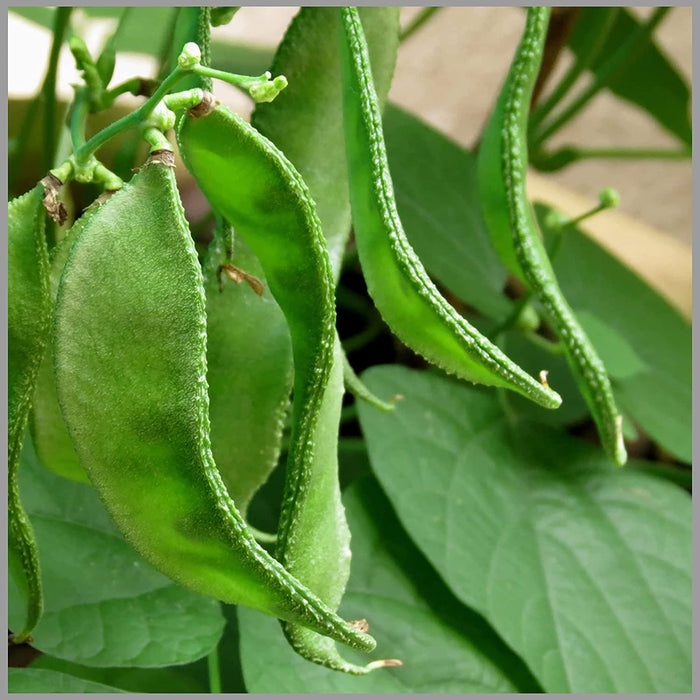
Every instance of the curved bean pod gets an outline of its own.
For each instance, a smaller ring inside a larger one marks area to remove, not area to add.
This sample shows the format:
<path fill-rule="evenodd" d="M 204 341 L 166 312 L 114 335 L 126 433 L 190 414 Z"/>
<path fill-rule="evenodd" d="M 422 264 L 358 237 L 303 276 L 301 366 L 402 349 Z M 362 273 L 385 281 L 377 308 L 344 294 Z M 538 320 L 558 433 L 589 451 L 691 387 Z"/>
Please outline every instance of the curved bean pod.
<path fill-rule="evenodd" d="M 226 602 L 246 605 L 281 619 L 299 622 L 342 642 L 370 651 L 375 642 L 342 620 L 256 543 L 222 483 L 210 451 L 206 365 L 206 316 L 201 270 L 180 202 L 173 170 L 152 162 L 98 210 L 72 246 L 59 287 L 54 320 L 55 371 L 60 405 L 79 458 L 114 520 L 132 545 L 160 571 L 187 587 Z"/>
<path fill-rule="evenodd" d="M 207 356 L 212 452 L 219 471 L 231 497 L 244 518 L 250 501 L 277 463 L 280 453 L 284 421 L 288 409 L 293 373 L 291 343 L 285 318 L 277 303 L 266 288 L 261 297 L 246 283 L 237 284 L 226 278 L 221 266 L 231 263 L 255 277 L 263 278 L 262 266 L 240 236 L 235 240 L 233 257 L 229 258 L 225 243 L 215 231 L 214 239 L 208 248 L 202 264 L 207 307 Z"/>
<path fill-rule="evenodd" d="M 344 87 L 344 118 L 354 230 L 361 263 L 370 295 L 387 324 L 401 340 L 432 363 L 467 380 L 514 390 L 548 408 L 557 408 L 562 401 L 558 394 L 535 380 L 514 363 L 497 347 L 480 334 L 443 299 L 407 240 L 396 209 L 377 100 L 372 81 L 368 54 L 361 23 L 356 8 L 341 8 L 341 44 Z"/>
<path fill-rule="evenodd" d="M 23 630 L 14 632 L 13 639 L 17 643 L 27 640 L 40 618 L 43 610 L 43 598 L 37 547 L 32 526 L 21 504 L 18 481 L 19 462 L 37 377 L 49 334 L 50 322 L 49 260 L 45 234 L 44 188 L 39 183 L 28 193 L 11 201 L 8 206 L 8 533 L 10 563 L 27 595 L 27 613 Z"/>
<path fill-rule="evenodd" d="M 52 471 L 66 478 L 89 484 L 89 479 L 82 466 L 76 453 L 59 407 L 55 381 L 53 354 L 53 349 L 50 344 L 43 358 L 37 378 L 29 425 L 35 451 L 43 465 Z M 52 306 L 54 306 L 60 280 L 71 247 L 81 231 L 94 213 L 92 209 L 85 212 L 68 231 L 52 250 L 50 256 L 50 283 Z"/>
<path fill-rule="evenodd" d="M 291 333 L 295 372 L 292 429 L 276 554 L 286 567 L 331 607 L 337 607 L 349 577 L 349 534 L 340 497 L 337 473 L 337 434 L 343 389 L 342 357 L 335 329 L 334 286 L 330 262 L 314 204 L 304 181 L 282 153 L 255 129 L 222 105 L 206 116 L 181 121 L 178 137 L 182 157 L 215 210 L 225 217 L 252 247 L 262 265 L 271 291 L 286 317 Z M 290 623 L 283 626 L 290 643 L 303 657 L 337 670 L 364 674 L 372 668 L 350 665 L 341 658 L 332 642 Z"/>
<path fill-rule="evenodd" d="M 478 154 L 478 182 L 483 214 L 495 247 L 505 265 L 528 285 L 539 300 L 562 342 L 567 360 L 596 423 L 605 452 L 619 465 L 625 464 L 626 456 L 621 427 L 621 416 L 616 407 L 611 385 L 604 366 L 563 295 L 541 238 L 526 192 L 526 173 L 528 158 L 526 134 L 530 99 L 540 66 L 550 13 L 550 8 L 534 7 L 528 9 L 526 26 L 508 75 L 484 134 Z"/>

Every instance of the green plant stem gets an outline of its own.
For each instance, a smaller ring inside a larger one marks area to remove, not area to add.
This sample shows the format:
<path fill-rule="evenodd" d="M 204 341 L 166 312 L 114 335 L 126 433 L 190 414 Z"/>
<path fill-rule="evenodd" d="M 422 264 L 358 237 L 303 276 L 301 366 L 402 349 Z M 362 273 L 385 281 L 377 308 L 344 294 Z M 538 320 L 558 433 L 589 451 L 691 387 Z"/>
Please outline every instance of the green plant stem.
<path fill-rule="evenodd" d="M 113 137 L 128 129 L 136 127 L 150 115 L 157 105 L 173 86 L 178 81 L 190 72 L 177 66 L 163 81 L 151 97 L 132 113 L 120 119 L 96 134 L 80 148 L 75 153 L 76 162 L 84 163 L 102 146 Z"/>
<path fill-rule="evenodd" d="M 529 118 L 528 131 L 533 133 L 552 111 L 569 92 L 578 79 L 594 62 L 605 44 L 619 12 L 620 8 L 610 8 L 610 14 L 602 30 L 591 44 L 587 46 L 584 53 L 580 54 L 564 76 L 548 97 L 533 110 Z"/>
<path fill-rule="evenodd" d="M 72 11 L 72 7 L 56 7 L 53 29 L 53 39 L 46 76 L 42 88 L 42 95 L 44 102 L 44 109 L 43 170 L 48 170 L 52 167 L 55 154 L 56 142 L 55 130 L 56 118 L 56 86 L 57 66 L 61 48 Z"/>
<path fill-rule="evenodd" d="M 682 160 L 692 158 L 692 150 L 687 148 L 578 148 L 566 147 L 574 156 L 574 160 L 596 158 L 621 159 L 663 159 Z"/>
<path fill-rule="evenodd" d="M 79 88 L 76 92 L 73 108 L 70 121 L 70 130 L 73 147 L 73 151 L 76 151 L 85 144 L 85 127 L 90 108 L 90 94 L 88 90 L 84 88 Z"/>
<path fill-rule="evenodd" d="M 567 107 L 535 136 L 534 141 L 536 147 L 559 130 L 566 124 L 601 90 L 609 85 L 612 80 L 632 61 L 636 52 L 649 38 L 652 33 L 671 8 L 667 7 L 660 7 L 655 9 L 647 21 L 639 26 L 636 30 L 604 64 L 591 85 L 585 90 Z"/>
<path fill-rule="evenodd" d="M 400 43 L 404 41 L 414 33 L 435 14 L 439 10 L 443 7 L 424 7 L 409 23 L 400 33 L 399 38 Z"/>
<path fill-rule="evenodd" d="M 218 646 L 211 651 L 207 657 L 207 661 L 209 684 L 209 691 L 213 694 L 220 694 L 222 691 L 219 659 Z"/>
<path fill-rule="evenodd" d="M 342 343 L 346 353 L 354 352 L 362 348 L 368 344 L 381 334 L 384 325 L 380 318 L 374 317 L 369 326 L 362 331 L 350 337 Z"/>
<path fill-rule="evenodd" d="M 488 334 L 488 338 L 495 344 L 500 346 L 498 339 L 515 324 L 525 306 L 529 303 L 533 295 L 533 291 L 528 289 L 525 293 L 514 302 L 513 307 L 509 315 Z"/>

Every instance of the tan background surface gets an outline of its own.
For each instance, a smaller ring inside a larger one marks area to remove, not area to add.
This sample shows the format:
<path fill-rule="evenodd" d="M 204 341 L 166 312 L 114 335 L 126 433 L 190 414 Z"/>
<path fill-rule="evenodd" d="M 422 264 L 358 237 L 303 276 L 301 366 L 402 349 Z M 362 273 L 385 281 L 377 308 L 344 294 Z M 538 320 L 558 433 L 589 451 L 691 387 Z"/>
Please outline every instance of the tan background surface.
<path fill-rule="evenodd" d="M 529 195 L 555 203 L 572 216 L 591 206 L 600 187 L 613 186 L 621 192 L 620 211 L 604 213 L 586 223 L 585 229 L 626 260 L 688 314 L 691 307 L 691 164 L 687 161 L 648 161 L 594 160 L 577 163 L 557 173 L 531 175 Z M 524 15 L 519 7 L 445 7 L 401 46 L 390 98 L 469 148 L 474 143 L 491 109 L 522 31 Z M 603 91 L 552 140 L 552 145 L 571 143 L 590 146 L 674 146 L 674 141 L 643 112 Z M 50 43 L 50 33 L 10 15 L 8 46 L 14 65 L 23 65 L 23 72 L 9 71 L 10 96 L 32 96 L 41 82 Z M 215 34 L 270 46 L 278 43 L 298 7 L 243 7 L 230 25 L 213 29 Z M 692 66 L 692 8 L 676 6 L 658 27 L 656 40 L 690 82 Z M 154 60 L 143 55 L 119 55 L 114 77 L 115 84 L 136 74 L 151 74 L 155 67 Z M 73 18 L 92 51 L 98 50 L 113 28 L 109 22 L 93 22 L 80 28 L 80 10 L 74 11 Z M 58 89 L 67 99 L 71 93 L 70 83 L 78 78 L 71 55 L 65 48 L 59 61 Z M 231 86 L 217 84 L 217 97 L 246 116 L 253 109 L 250 100 Z M 402 25 L 409 21 L 420 8 L 402 8 Z M 637 15 L 646 16 L 652 8 L 634 8 Z M 571 57 L 565 55 L 560 71 L 565 70 Z"/>

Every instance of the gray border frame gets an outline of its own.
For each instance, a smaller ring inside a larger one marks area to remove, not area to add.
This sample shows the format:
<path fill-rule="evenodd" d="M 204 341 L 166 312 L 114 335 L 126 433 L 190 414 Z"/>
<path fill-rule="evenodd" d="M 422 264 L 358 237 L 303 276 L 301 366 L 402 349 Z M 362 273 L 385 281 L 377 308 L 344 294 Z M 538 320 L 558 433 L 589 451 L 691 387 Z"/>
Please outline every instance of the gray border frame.
<path fill-rule="evenodd" d="M 2 356 L 2 385 L 5 398 L 2 404 L 5 427 L 7 424 L 7 247 L 3 245 L 1 251 L 4 292 L 2 299 L 3 334 L 0 349 Z M 9 58 L 5 52 L 1 81 L 4 97 L 2 111 L 2 130 L 1 151 L 3 158 L 2 176 L 3 188 L 7 192 L 8 118 L 8 80 Z M 497 3 L 475 2 L 461 2 L 439 3 L 440 6 L 482 6 L 487 5 L 510 6 L 529 6 L 537 3 L 506 1 Z M 104 0 L 89 2 L 58 3 L 77 7 L 86 6 L 127 6 L 141 3 Z M 7 9 L 12 6 L 37 6 L 36 2 L 11 2 L 3 0 L 2 25 L 3 29 L 2 36 L 7 36 Z M 2 546 L 4 568 L 7 569 L 7 508 L 3 507 L 2 522 L 3 529 Z M 245 2 L 245 6 L 289 7 L 295 4 L 276 0 Z M 151 0 L 148 5 L 158 6 L 179 5 L 185 6 L 222 4 L 207 2 L 165 2 L 161 0 Z M 693 157 L 693 205 L 700 199 L 700 184 L 696 177 L 698 171 Z M 6 658 L 0 672 L 0 694 L 6 696 L 8 669 Z M 7 623 L 7 599 L 8 589 L 7 576 L 3 575 L 0 587 L 4 602 L 4 619 Z M 693 69 L 700 70 L 700 44 L 694 40 L 693 53 Z M 694 132 L 697 125 L 698 97 L 692 93 L 692 123 Z M 695 417 L 700 416 L 700 400 L 695 393 L 696 381 L 693 377 L 693 410 Z M 336 2 L 319 2 L 312 0 L 302 4 L 310 6 L 341 6 L 348 3 Z M 577 6 L 587 4 L 577 0 L 560 0 L 552 6 Z M 3 503 L 7 503 L 7 482 L 6 477 L 1 480 L 0 495 Z M 351 3 L 358 6 L 399 5 L 393 2 L 357 2 Z M 414 7 L 430 6 L 434 4 L 407 0 L 399 6 Z M 693 328 L 693 366 L 695 370 L 695 356 L 700 336 Z M 459 694 L 408 694 L 418 697 L 455 697 Z M 693 610 L 693 632 L 697 630 L 700 623 L 700 612 Z M 597 698 L 618 697 L 637 697 L 632 694 L 602 694 L 593 696 Z M 380 694 L 370 694 L 363 697 L 400 698 L 406 695 Z M 627 7 L 630 3 L 609 1 L 594 4 Z M 700 670 L 700 661 L 695 653 L 693 660 L 693 671 L 696 676 Z M 258 697 L 271 697 L 292 698 L 305 696 L 290 694 L 262 695 Z M 136 697 L 171 697 L 167 694 L 147 694 L 131 693 Z M 7 240 L 7 202 L 4 206 L 4 239 Z M 697 598 L 697 571 L 694 565 L 693 598 Z M 666 4 L 646 1 L 633 3 L 638 6 L 654 6 Z M 7 430 L 1 433 L 5 455 L 7 452 Z M 698 521 L 694 518 L 693 533 L 697 542 L 698 536 Z M 180 694 L 172 697 L 196 697 L 207 698 L 207 694 L 186 695 Z M 681 2 L 673 6 L 695 7 L 693 2 Z M 503 694 L 489 696 L 477 694 L 467 697 L 510 697 Z M 31 694 L 35 697 L 51 698 L 54 694 Z M 700 269 L 700 263 L 696 260 L 693 265 L 693 273 Z M 94 694 L 93 697 L 109 698 L 114 696 L 107 694 Z M 700 293 L 693 291 L 693 303 L 697 303 Z M 693 436 L 695 437 L 698 420 L 693 420 Z M 693 39 L 696 39 L 696 23 L 693 19 Z M 569 697 L 564 694 L 550 694 L 550 697 Z M 329 694 L 325 697 L 345 697 L 342 695 Z M 537 697 L 531 694 L 523 694 L 524 697 Z M 693 229 L 693 241 L 696 235 Z"/>

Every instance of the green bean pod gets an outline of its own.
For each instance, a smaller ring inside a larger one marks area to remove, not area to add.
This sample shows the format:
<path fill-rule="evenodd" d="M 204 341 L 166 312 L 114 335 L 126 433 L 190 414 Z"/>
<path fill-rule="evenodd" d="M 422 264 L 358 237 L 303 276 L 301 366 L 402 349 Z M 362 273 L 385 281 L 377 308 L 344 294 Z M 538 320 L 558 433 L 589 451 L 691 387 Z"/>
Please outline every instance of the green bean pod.
<path fill-rule="evenodd" d="M 82 466 L 76 453 L 59 407 L 55 381 L 53 354 L 53 349 L 50 343 L 43 358 L 37 378 L 35 392 L 29 422 L 29 427 L 35 451 L 43 465 L 55 473 L 78 482 L 89 483 L 89 479 Z M 68 231 L 52 250 L 50 254 L 50 283 L 52 307 L 55 303 L 59 283 L 68 254 L 79 233 L 94 213 L 94 208 L 85 212 Z"/>
<path fill-rule="evenodd" d="M 250 245 L 262 264 L 270 289 L 285 315 L 291 333 L 295 373 L 292 429 L 281 515 L 278 529 L 276 555 L 286 567 L 333 609 L 338 606 L 349 576 L 350 538 L 340 497 L 337 473 L 337 435 L 343 391 L 342 356 L 335 331 L 334 286 L 330 262 L 314 203 L 303 180 L 279 149 L 250 125 L 221 105 L 207 116 L 182 120 L 178 136 L 182 157 L 212 205 Z M 349 664 L 341 658 L 332 642 L 295 624 L 285 624 L 285 634 L 296 651 L 309 660 L 349 673 L 365 673 L 372 669 Z"/>
<path fill-rule="evenodd" d="M 376 94 L 373 87 L 368 53 L 361 22 L 356 8 L 341 8 L 341 45 L 344 88 L 344 119 L 353 223 L 360 260 L 370 295 L 385 321 L 403 342 L 430 362 L 466 380 L 511 389 L 548 408 L 556 408 L 562 403 L 558 394 L 535 380 L 514 363 L 498 348 L 479 333 L 442 298 L 405 236 L 396 208 Z"/>
<path fill-rule="evenodd" d="M 38 553 L 33 529 L 20 500 L 18 477 L 19 461 L 39 369 L 49 335 L 51 306 L 49 284 L 49 261 L 45 233 L 44 187 L 39 183 L 28 193 L 11 201 L 8 206 L 8 537 L 10 566 L 27 596 L 27 611 L 24 629 L 14 632 L 13 639 L 17 643 L 27 640 L 41 617 L 43 609 L 43 598 Z"/>
<path fill-rule="evenodd" d="M 246 605 L 278 618 L 301 623 L 342 642 L 370 651 L 375 642 L 342 620 L 256 543 L 224 487 L 210 450 L 206 364 L 206 307 L 201 269 L 180 201 L 173 170 L 155 161 L 144 168 L 93 215 L 71 248 L 59 286 L 54 319 L 54 356 L 59 403 L 78 455 L 113 519 L 133 546 L 160 571 L 186 587 L 226 602 Z"/>
<path fill-rule="evenodd" d="M 621 416 L 616 407 L 611 385 L 604 366 L 563 295 L 543 243 L 527 196 L 526 175 L 528 156 L 526 135 L 530 100 L 541 62 L 550 13 L 550 8 L 533 7 L 528 9 L 526 26 L 508 75 L 481 141 L 478 158 L 478 181 L 484 219 L 497 252 L 506 266 L 532 289 L 561 340 L 567 360 L 596 423 L 605 452 L 619 465 L 625 464 L 626 456 L 621 427 Z"/>
<path fill-rule="evenodd" d="M 302 7 L 290 24 L 276 53 L 271 69 L 273 75 L 284 74 L 290 84 L 273 102 L 258 104 L 251 118 L 252 125 L 279 148 L 292 163 L 306 183 L 316 205 L 336 282 L 340 274 L 342 260 L 351 226 L 350 208 L 342 115 L 342 85 L 339 50 L 337 37 L 340 19 L 336 7 Z M 367 28 L 366 38 L 372 63 L 372 73 L 381 108 L 385 104 L 394 72 L 399 40 L 399 7 L 363 7 L 358 10 Z"/>
<path fill-rule="evenodd" d="M 279 460 L 284 422 L 288 407 L 293 375 L 291 343 L 285 317 L 267 288 L 260 297 L 245 281 L 237 284 L 226 276 L 225 266 L 231 264 L 264 282 L 263 268 L 246 243 L 236 236 L 232 256 L 227 249 L 229 245 L 218 232 L 227 225 L 222 223 L 215 232 L 214 239 L 209 246 L 202 264 L 207 307 L 207 355 L 212 453 L 227 490 L 244 518 L 251 500 Z"/>

